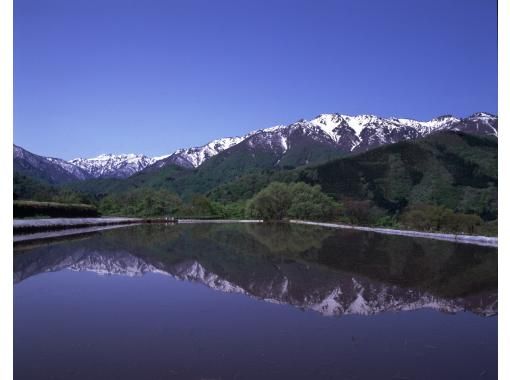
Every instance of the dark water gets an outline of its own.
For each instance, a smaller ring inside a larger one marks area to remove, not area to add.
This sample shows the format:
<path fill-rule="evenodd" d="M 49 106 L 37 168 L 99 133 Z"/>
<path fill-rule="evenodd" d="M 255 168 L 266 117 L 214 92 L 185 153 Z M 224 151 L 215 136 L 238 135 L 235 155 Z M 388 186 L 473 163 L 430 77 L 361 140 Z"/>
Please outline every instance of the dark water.
<path fill-rule="evenodd" d="M 14 370 L 16 379 L 492 379 L 497 378 L 497 249 L 437 241 L 304 226 L 274 225 L 201 225 L 139 226 L 106 231 L 85 237 L 29 247 L 16 247 L 14 259 Z"/>

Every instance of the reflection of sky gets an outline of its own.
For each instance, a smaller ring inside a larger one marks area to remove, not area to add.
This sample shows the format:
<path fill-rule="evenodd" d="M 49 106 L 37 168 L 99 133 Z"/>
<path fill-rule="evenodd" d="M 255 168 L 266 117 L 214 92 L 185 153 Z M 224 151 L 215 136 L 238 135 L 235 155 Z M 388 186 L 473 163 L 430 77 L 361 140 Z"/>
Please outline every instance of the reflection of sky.
<path fill-rule="evenodd" d="M 217 292 L 198 284 L 154 274 L 138 277 L 116 276 L 99 276 L 93 273 L 63 270 L 31 277 L 17 284 L 14 291 L 15 323 L 15 373 L 18 378 L 48 378 L 51 374 L 65 378 L 158 378 L 267 378 L 321 378 L 327 375 L 368 378 L 477 378 L 483 372 L 488 379 L 496 377 L 497 353 L 497 318 L 482 318 L 470 313 L 445 314 L 429 310 L 400 313 L 386 313 L 373 316 L 346 316 L 339 318 L 325 318 L 317 313 L 303 311 L 293 307 L 263 302 L 240 294 Z"/>

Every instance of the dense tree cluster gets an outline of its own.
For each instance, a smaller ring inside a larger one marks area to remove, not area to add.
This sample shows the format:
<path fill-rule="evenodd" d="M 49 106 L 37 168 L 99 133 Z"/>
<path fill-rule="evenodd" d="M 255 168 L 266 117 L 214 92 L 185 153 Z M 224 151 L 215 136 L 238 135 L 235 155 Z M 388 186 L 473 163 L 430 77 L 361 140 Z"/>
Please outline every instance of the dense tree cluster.
<path fill-rule="evenodd" d="M 94 203 L 90 196 L 88 196 L 78 191 L 70 189 L 66 187 L 61 187 L 42 182 L 33 178 L 25 176 L 15 172 L 13 178 L 13 200 L 30 200 L 44 202 L 52 202 L 68 204 L 92 204 Z"/>
<path fill-rule="evenodd" d="M 164 190 L 158 190 L 147 188 L 122 193 L 112 194 L 102 199 L 100 203 L 100 210 L 102 214 L 109 215 L 115 215 L 145 217 L 172 215 L 182 206 L 182 201 L 178 196 L 171 192 Z"/>
<path fill-rule="evenodd" d="M 302 183 L 287 183 L 273 182 L 246 202 L 241 201 L 224 204 L 212 201 L 204 195 L 194 195 L 189 201 L 185 202 L 175 193 L 161 189 L 157 190 L 149 188 L 114 194 L 107 196 L 100 201 L 99 208 L 102 214 L 145 217 L 166 216 L 202 218 L 240 218 L 249 217 L 267 220 L 281 220 L 287 218 L 314 220 L 333 220 L 341 216 L 341 206 L 331 198 L 322 193 L 319 186 L 312 186 Z"/>
<path fill-rule="evenodd" d="M 226 216 L 225 207 L 215 202 L 211 202 L 208 198 L 202 195 L 194 195 L 189 202 L 185 202 L 176 194 L 167 190 L 161 189 L 142 188 L 142 189 L 135 190 L 122 193 L 115 193 L 107 196 L 102 199 L 99 204 L 99 208 L 102 214 L 107 215 L 114 215 L 144 217 L 183 217 L 206 218 L 217 218 Z"/>
<path fill-rule="evenodd" d="M 460 213 L 456 213 L 452 210 L 442 206 L 426 205 L 421 204 L 409 208 L 406 212 L 401 215 L 400 222 L 405 226 L 411 228 L 420 230 L 435 231 L 461 232 L 474 233 L 478 227 L 482 225 L 483 221 L 478 215 Z"/>
<path fill-rule="evenodd" d="M 341 206 L 331 198 L 322 193 L 319 186 L 311 186 L 301 182 L 288 184 L 277 182 L 273 182 L 254 196 L 247 204 L 246 212 L 247 216 L 267 220 L 281 220 L 286 218 L 290 218 L 314 220 L 331 220 L 340 215 Z"/>

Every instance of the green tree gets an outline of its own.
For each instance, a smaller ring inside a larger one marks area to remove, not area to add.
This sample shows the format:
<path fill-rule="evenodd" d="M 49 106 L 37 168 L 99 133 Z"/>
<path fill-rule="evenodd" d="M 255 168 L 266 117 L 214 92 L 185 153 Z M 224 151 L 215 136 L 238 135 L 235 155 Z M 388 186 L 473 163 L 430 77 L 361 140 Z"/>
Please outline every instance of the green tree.
<path fill-rule="evenodd" d="M 182 206 L 182 200 L 175 194 L 166 190 L 161 189 L 157 190 L 149 188 L 144 188 L 122 193 L 114 194 L 107 196 L 100 201 L 99 209 L 103 215 L 109 215 L 135 216 L 140 217 L 169 216 L 176 214 Z"/>
<path fill-rule="evenodd" d="M 321 189 L 319 185 L 311 186 L 301 182 L 289 185 L 291 193 L 292 203 L 288 211 L 288 217 L 299 219 L 320 220 L 331 220 L 340 215 L 341 208 L 340 205 L 331 198 L 321 192 Z"/>
<path fill-rule="evenodd" d="M 478 215 L 472 214 L 459 213 L 445 207 L 432 205 L 419 204 L 408 208 L 402 215 L 399 221 L 406 227 L 422 230 L 473 233 L 484 223 Z"/>
<path fill-rule="evenodd" d="M 405 226 L 416 229 L 430 231 L 437 231 L 441 230 L 443 222 L 443 215 L 447 212 L 445 207 L 441 206 L 421 204 L 418 204 L 408 208 L 401 216 L 400 221 Z"/>
<path fill-rule="evenodd" d="M 349 222 L 353 224 L 364 225 L 369 225 L 381 223 L 387 223 L 387 215 L 385 211 L 375 205 L 373 201 L 369 200 L 365 200 L 343 199 L 343 211 Z"/>
<path fill-rule="evenodd" d="M 281 220 L 286 218 L 310 219 L 315 220 L 331 220 L 340 214 L 340 205 L 328 196 L 322 193 L 319 186 L 311 186 L 301 182 L 288 184 L 277 182 L 273 182 L 254 196 L 247 204 L 246 214 L 251 217 L 260 218 L 266 220 Z"/>
<path fill-rule="evenodd" d="M 254 196 L 247 204 L 247 214 L 252 217 L 259 218 L 266 220 L 281 220 L 288 215 L 287 213 L 292 203 L 291 192 L 288 185 L 280 182 L 273 182 Z"/>

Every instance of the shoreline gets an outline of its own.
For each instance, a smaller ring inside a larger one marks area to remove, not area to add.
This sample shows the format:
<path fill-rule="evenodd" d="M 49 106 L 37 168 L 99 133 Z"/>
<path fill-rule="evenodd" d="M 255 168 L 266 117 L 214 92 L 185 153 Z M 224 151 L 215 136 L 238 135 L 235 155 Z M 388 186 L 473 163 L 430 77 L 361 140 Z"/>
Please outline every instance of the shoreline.
<path fill-rule="evenodd" d="M 110 218 L 53 218 L 31 219 L 13 219 L 13 229 L 14 235 L 18 235 L 39 232 L 43 232 L 91 227 L 98 226 L 107 226 L 142 223 L 144 219 L 136 218 L 108 217 Z"/>
<path fill-rule="evenodd" d="M 26 244 L 31 244 L 46 241 L 50 241 L 50 242 L 73 237 L 85 236 L 97 232 L 126 227 L 137 225 L 138 224 L 118 224 L 112 225 L 93 226 L 81 228 L 75 228 L 36 232 L 37 233 L 18 234 L 13 236 L 13 242 L 15 249 Z"/>
<path fill-rule="evenodd" d="M 492 237 L 472 235 L 452 234 L 445 233 L 425 232 L 409 230 L 401 230 L 385 228 L 358 226 L 333 223 L 314 222 L 310 221 L 294 220 L 292 219 L 288 222 L 295 224 L 308 225 L 312 225 L 333 228 L 348 229 L 385 234 L 391 235 L 430 239 L 448 241 L 458 243 L 478 245 L 483 246 L 498 247 L 498 237 Z"/>
<path fill-rule="evenodd" d="M 263 220 L 255 219 L 177 219 L 177 224 L 190 224 L 211 223 L 219 223 L 217 224 L 226 223 L 263 223 Z"/>
<path fill-rule="evenodd" d="M 79 218 L 13 219 L 14 242 L 49 239 L 61 236 L 69 236 L 77 234 L 84 230 L 94 231 L 127 225 L 161 223 L 194 224 L 200 224 L 213 223 L 217 224 L 226 223 L 263 223 L 263 220 L 253 219 L 194 219 L 132 218 L 113 217 L 109 218 Z M 483 246 L 498 247 L 498 238 L 494 237 L 430 232 L 359 226 L 334 223 L 317 222 L 291 219 L 287 222 L 293 224 L 310 225 L 331 228 L 347 229 L 392 235 L 439 240 Z"/>
<path fill-rule="evenodd" d="M 149 218 L 106 217 L 104 218 L 52 218 L 30 219 L 13 219 L 13 230 L 15 235 L 28 234 L 38 232 L 43 232 L 99 226 L 107 226 L 133 224 L 172 224 L 179 223 L 183 224 L 200 223 L 262 223 L 264 220 L 252 219 L 205 219 Z"/>
<path fill-rule="evenodd" d="M 245 219 L 241 220 L 231 219 L 216 219 L 216 220 L 194 219 L 137 218 L 108 217 L 106 218 L 54 218 L 32 219 L 13 219 L 13 242 L 15 246 L 20 244 L 29 243 L 46 240 L 53 240 L 64 239 L 71 236 L 84 235 L 92 233 L 116 228 L 123 227 L 146 224 L 190 224 L 213 223 L 219 224 L 224 223 L 262 223 L 264 220 L 253 220 Z"/>

